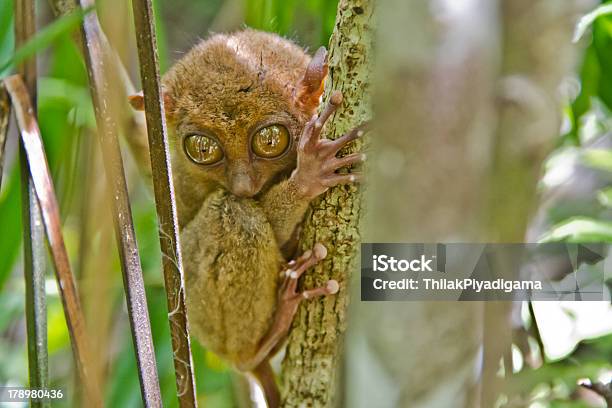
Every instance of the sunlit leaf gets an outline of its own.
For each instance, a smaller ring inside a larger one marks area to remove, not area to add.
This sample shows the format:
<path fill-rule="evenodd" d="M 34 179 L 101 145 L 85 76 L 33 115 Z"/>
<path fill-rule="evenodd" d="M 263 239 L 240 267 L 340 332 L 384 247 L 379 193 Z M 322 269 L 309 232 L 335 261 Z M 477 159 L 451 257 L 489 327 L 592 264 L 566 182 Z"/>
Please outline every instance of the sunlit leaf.
<path fill-rule="evenodd" d="M 581 157 L 583 163 L 591 167 L 602 170 L 612 172 L 612 151 L 603 149 L 591 149 L 584 152 Z"/>
<path fill-rule="evenodd" d="M 0 289 L 1 291 L 11 272 L 21 246 L 22 229 L 21 214 L 21 197 L 20 193 L 21 187 L 19 165 L 16 163 L 11 170 L 7 178 L 5 176 L 5 188 L 0 199 L 0 224 L 2 227 L 2 232 L 0 235 Z"/>
<path fill-rule="evenodd" d="M 612 222 L 604 221 L 583 217 L 575 217 L 559 224 L 552 228 L 550 232 L 541 237 L 540 242 L 554 242 L 558 241 L 575 242 L 612 242 Z"/>
<path fill-rule="evenodd" d="M 606 207 L 611 208 L 612 208 L 612 187 L 598 191 L 600 192 L 597 193 L 597 197 L 600 204 Z"/>
<path fill-rule="evenodd" d="M 591 12 L 583 16 L 578 22 L 575 28 L 573 39 L 574 43 L 575 42 L 579 41 L 586 31 L 595 21 L 598 17 L 605 15 L 612 14 L 612 4 L 605 4 L 601 5 Z"/>
<path fill-rule="evenodd" d="M 0 62 L 10 58 L 13 52 L 14 46 L 14 40 L 13 9 L 14 1 L 0 1 Z M 0 69 L 0 76 L 4 75 L 6 70 Z"/>
<path fill-rule="evenodd" d="M 70 340 L 62 305 L 57 296 L 52 297 L 48 297 L 48 345 L 49 353 L 52 354 L 70 346 Z"/>
<path fill-rule="evenodd" d="M 42 29 L 14 53 L 11 57 L 0 64 L 0 73 L 11 66 L 19 63 L 38 52 L 42 51 L 57 39 L 67 33 L 71 32 L 77 28 L 87 13 L 93 10 L 91 7 L 84 10 L 80 9 L 76 10 L 72 13 L 58 19 L 46 27 Z"/>

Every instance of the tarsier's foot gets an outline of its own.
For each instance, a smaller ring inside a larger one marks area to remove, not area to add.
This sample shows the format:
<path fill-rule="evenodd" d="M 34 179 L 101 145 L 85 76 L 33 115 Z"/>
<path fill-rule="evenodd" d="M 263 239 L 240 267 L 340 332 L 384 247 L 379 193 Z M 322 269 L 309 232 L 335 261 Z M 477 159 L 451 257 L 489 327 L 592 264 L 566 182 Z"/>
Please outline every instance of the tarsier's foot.
<path fill-rule="evenodd" d="M 328 103 L 320 114 L 307 123 L 298 142 L 297 152 L 297 165 L 291 177 L 297 185 L 301 193 L 308 198 L 313 198 L 321 194 L 331 187 L 341 184 L 346 184 L 361 181 L 362 175 L 358 173 L 338 174 L 337 170 L 343 167 L 363 162 L 366 154 L 360 153 L 354 153 L 340 158 L 336 157 L 338 151 L 352 141 L 363 135 L 365 131 L 365 124 L 356 128 L 335 140 L 320 139 L 321 132 L 326 122 L 342 102 L 342 95 L 340 91 L 335 91 L 330 97 Z"/>
<path fill-rule="evenodd" d="M 273 323 L 268 333 L 262 341 L 259 349 L 253 359 L 238 368 L 244 371 L 250 371 L 273 353 L 286 337 L 300 302 L 305 299 L 338 293 L 339 285 L 336 280 L 329 280 L 324 286 L 302 291 L 297 290 L 298 281 L 305 271 L 326 257 L 328 251 L 322 244 L 316 243 L 312 250 L 308 250 L 298 258 L 288 263 L 286 268 L 281 274 L 283 281 L 279 290 L 278 302 Z"/>
<path fill-rule="evenodd" d="M 290 261 L 287 265 L 287 267 L 281 274 L 283 281 L 280 288 L 275 320 L 272 330 L 277 331 L 279 341 L 285 338 L 288 332 L 300 302 L 305 299 L 334 294 L 338 292 L 339 288 L 339 283 L 335 280 L 328 280 L 324 286 L 302 291 L 297 291 L 298 280 L 307 269 L 315 265 L 327 256 L 327 250 L 322 244 L 316 243 L 312 250 L 307 251 L 295 260 Z"/>
<path fill-rule="evenodd" d="M 289 262 L 286 270 L 281 273 L 284 277 L 284 281 L 280 289 L 279 296 L 280 303 L 295 302 L 299 303 L 302 299 L 306 299 L 318 296 L 333 294 L 337 293 L 339 286 L 337 281 L 333 280 L 329 280 L 325 286 L 300 292 L 296 292 L 298 280 L 307 269 L 313 266 L 326 257 L 327 253 L 327 249 L 321 243 L 316 243 L 312 250 L 308 250 L 298 258 Z"/>

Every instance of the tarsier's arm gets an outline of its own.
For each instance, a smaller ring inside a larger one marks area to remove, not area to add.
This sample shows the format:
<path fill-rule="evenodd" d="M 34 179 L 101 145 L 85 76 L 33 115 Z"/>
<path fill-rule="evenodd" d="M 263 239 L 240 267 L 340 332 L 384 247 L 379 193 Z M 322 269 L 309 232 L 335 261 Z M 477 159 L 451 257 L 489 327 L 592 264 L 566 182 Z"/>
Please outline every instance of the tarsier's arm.
<path fill-rule="evenodd" d="M 309 204 L 309 200 L 300 194 L 298 185 L 291 179 L 287 179 L 271 187 L 263 196 L 260 200 L 260 204 L 274 232 L 276 240 L 280 248 L 285 248 L 292 238 L 297 227 L 302 221 Z M 290 256 L 292 251 L 289 251 L 285 256 Z"/>
<path fill-rule="evenodd" d="M 321 114 L 307 123 L 298 143 L 298 156 L 296 168 L 288 179 L 272 187 L 260 200 L 261 205 L 275 233 L 278 244 L 282 247 L 291 237 L 296 228 L 301 222 L 310 202 L 331 187 L 340 184 L 354 183 L 359 180 L 360 174 L 339 174 L 334 172 L 340 168 L 364 161 L 364 155 L 359 153 L 353 154 L 340 158 L 336 157 L 337 152 L 348 143 L 361 135 L 363 131 L 359 127 L 336 140 L 321 139 L 320 134 L 324 124 L 342 102 L 341 92 L 335 92 L 330 98 L 329 102 Z"/>
<path fill-rule="evenodd" d="M 297 227 L 301 223 L 310 202 L 332 186 L 360 181 L 357 174 L 338 174 L 334 172 L 340 168 L 363 161 L 364 155 L 354 154 L 341 158 L 335 158 L 338 151 L 345 145 L 362 134 L 362 130 L 358 128 L 334 141 L 320 138 L 323 126 L 342 102 L 342 94 L 336 90 L 330 97 L 327 105 L 319 115 L 312 118 L 306 125 L 297 142 L 297 166 L 289 178 L 270 188 L 259 201 L 272 227 L 280 247 L 284 248 L 292 237 Z M 301 95 L 298 95 L 298 103 L 309 106 L 314 110 L 318 105 L 327 71 L 326 50 L 322 47 L 315 55 L 309 65 L 301 86 Z"/>

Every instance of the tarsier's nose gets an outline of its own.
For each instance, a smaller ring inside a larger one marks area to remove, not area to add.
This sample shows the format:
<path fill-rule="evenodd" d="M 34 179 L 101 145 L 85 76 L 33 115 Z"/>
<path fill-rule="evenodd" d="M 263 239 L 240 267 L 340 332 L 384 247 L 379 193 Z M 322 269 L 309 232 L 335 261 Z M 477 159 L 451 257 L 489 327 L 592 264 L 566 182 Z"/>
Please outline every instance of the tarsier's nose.
<path fill-rule="evenodd" d="M 238 173 L 232 177 L 230 189 L 233 194 L 239 197 L 250 197 L 254 196 L 257 192 L 256 185 L 249 174 L 245 173 Z"/>

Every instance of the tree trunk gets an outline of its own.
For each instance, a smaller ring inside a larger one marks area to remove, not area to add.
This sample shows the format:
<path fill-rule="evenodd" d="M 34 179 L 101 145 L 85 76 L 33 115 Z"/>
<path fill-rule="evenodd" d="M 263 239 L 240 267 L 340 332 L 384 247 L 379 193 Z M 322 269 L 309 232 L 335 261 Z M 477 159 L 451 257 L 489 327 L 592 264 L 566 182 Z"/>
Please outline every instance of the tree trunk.
<path fill-rule="evenodd" d="M 307 274 L 302 284 L 305 289 L 321 285 L 329 279 L 336 279 L 340 284 L 340 292 L 333 296 L 303 302 L 295 318 L 283 364 L 283 406 L 289 407 L 306 406 L 325 407 L 334 404 L 338 367 L 341 360 L 341 344 L 346 325 L 349 279 L 354 266 L 353 261 L 361 238 L 358 226 L 361 206 L 358 186 L 339 186 L 330 190 L 314 203 L 306 218 L 301 238 L 301 249 L 311 249 L 315 242 L 322 242 L 329 249 L 327 258 Z M 372 46 L 373 2 L 366 0 L 340 0 L 338 7 L 335 29 L 329 45 L 329 76 L 326 83 L 325 97 L 335 90 L 343 92 L 344 101 L 325 131 L 325 137 L 334 139 L 371 118 L 370 101 L 370 85 Z M 356 141 L 341 153 L 348 154 L 360 150 L 362 142 Z"/>
<path fill-rule="evenodd" d="M 589 0 L 501 0 L 499 4 L 502 44 L 501 64 L 497 89 L 497 126 L 492 148 L 492 163 L 488 187 L 487 218 L 483 220 L 483 235 L 491 242 L 522 242 L 526 239 L 527 227 L 538 201 L 536 189 L 544 159 L 550 152 L 561 127 L 561 105 L 560 84 L 574 67 L 575 47 L 571 41 L 573 30 L 578 17 L 588 4 Z M 516 313 L 520 316 L 519 305 L 508 302 L 490 302 L 485 305 L 484 322 L 484 357 L 481 382 L 481 402 L 486 406 L 494 404 L 504 385 L 497 375 L 500 356 L 504 356 L 505 366 L 510 373 L 512 369 L 511 351 L 512 335 L 511 315 L 513 307 L 517 308 Z M 518 271 L 510 269 L 504 272 L 509 279 L 515 278 Z"/>

